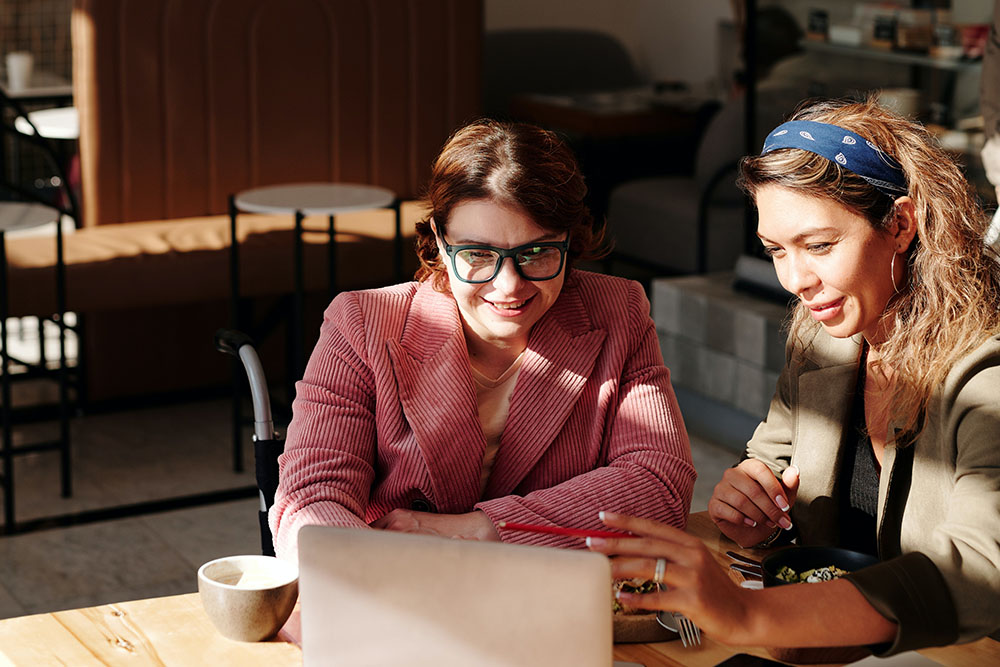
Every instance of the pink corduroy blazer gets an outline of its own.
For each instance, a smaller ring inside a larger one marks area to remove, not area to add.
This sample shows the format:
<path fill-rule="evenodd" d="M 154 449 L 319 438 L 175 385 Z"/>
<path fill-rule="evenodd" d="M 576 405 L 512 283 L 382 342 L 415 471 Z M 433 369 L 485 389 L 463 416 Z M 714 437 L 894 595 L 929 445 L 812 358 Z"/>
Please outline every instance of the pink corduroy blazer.
<path fill-rule="evenodd" d="M 532 329 L 494 466 L 483 496 L 479 491 L 485 445 L 459 312 L 451 295 L 435 291 L 429 283 L 408 283 L 380 289 L 339 294 L 327 309 L 319 338 L 297 390 L 280 469 L 280 483 L 269 518 L 279 556 L 295 558 L 297 531 L 307 523 L 362 527 L 397 507 L 457 514 L 480 508 L 495 523 L 501 520 L 598 529 L 600 509 L 640 515 L 683 527 L 688 515 L 695 476 L 688 438 L 662 357 L 645 295 L 639 283 L 574 269 L 555 303 Z M 502 541 L 582 548 L 581 539 L 498 530 Z"/>

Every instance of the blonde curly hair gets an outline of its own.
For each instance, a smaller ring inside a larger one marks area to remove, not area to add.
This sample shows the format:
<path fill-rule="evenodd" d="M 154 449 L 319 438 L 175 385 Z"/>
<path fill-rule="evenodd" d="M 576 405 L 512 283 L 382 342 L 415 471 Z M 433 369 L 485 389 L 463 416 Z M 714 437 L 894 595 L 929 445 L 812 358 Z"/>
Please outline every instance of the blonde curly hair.
<path fill-rule="evenodd" d="M 867 139 L 901 163 L 914 205 L 916 236 L 908 251 L 906 281 L 887 305 L 884 317 L 892 333 L 877 345 L 878 362 L 895 375 L 890 418 L 912 437 L 919 433 L 929 399 L 956 362 L 990 336 L 1000 331 L 1000 264 L 994 250 L 983 241 L 989 219 L 974 198 L 963 172 L 924 127 L 879 107 L 873 97 L 863 101 L 826 101 L 808 104 L 794 114 L 792 120 L 808 120 L 838 125 Z M 739 184 L 753 199 L 764 185 L 773 184 L 837 202 L 866 219 L 877 230 L 886 230 L 895 218 L 893 201 L 852 172 L 818 155 L 799 149 L 782 149 L 741 161 Z M 801 341 L 809 340 L 820 325 L 811 318 L 807 308 L 800 304 L 792 317 L 789 334 Z"/>

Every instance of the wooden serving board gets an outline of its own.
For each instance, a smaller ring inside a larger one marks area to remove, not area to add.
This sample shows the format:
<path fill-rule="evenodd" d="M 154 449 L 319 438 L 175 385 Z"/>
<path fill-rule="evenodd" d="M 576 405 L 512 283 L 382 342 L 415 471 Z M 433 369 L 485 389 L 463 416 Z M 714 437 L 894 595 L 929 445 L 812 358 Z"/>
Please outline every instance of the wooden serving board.
<path fill-rule="evenodd" d="M 638 614 L 634 615 L 614 615 L 613 620 L 613 629 L 614 643 L 618 644 L 625 643 L 643 643 L 668 641 L 680 638 L 677 633 L 662 627 L 656 620 L 655 614 Z"/>

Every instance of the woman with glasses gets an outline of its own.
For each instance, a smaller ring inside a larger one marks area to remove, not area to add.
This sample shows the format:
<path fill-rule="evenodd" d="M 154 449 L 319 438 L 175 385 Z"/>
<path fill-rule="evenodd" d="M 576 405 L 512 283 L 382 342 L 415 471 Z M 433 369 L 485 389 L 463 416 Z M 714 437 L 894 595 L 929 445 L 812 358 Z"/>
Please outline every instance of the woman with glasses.
<path fill-rule="evenodd" d="M 597 528 L 597 510 L 610 508 L 684 527 L 695 477 L 687 438 L 643 290 L 638 283 L 573 269 L 574 260 L 599 257 L 604 238 L 584 203 L 587 188 L 571 151 L 551 133 L 533 126 L 482 121 L 454 133 L 435 162 L 427 190 L 428 218 L 417 225 L 417 250 L 422 264 L 415 283 L 338 295 L 327 310 L 319 339 L 297 391 L 280 470 L 280 483 L 270 518 L 278 556 L 294 557 L 297 531 L 303 525 L 317 523 L 425 533 L 457 538 L 582 547 L 582 539 L 513 531 L 499 525 L 506 522 Z"/>
<path fill-rule="evenodd" d="M 743 546 L 785 545 L 795 536 L 802 545 L 837 545 L 878 557 L 878 563 L 835 580 L 751 591 L 737 587 L 690 536 L 640 519 L 606 515 L 607 525 L 649 536 L 637 552 L 620 539 L 592 545 L 603 552 L 626 554 L 613 567 L 619 577 L 661 571 L 669 591 L 625 604 L 681 611 L 721 642 L 779 647 L 868 646 L 879 655 L 1000 635 L 1000 266 L 984 238 L 987 222 L 961 170 L 924 128 L 868 102 L 817 102 L 768 134 L 761 155 L 743 159 L 740 180 L 760 211 L 757 232 L 783 286 L 799 299 L 788 337 L 786 362 L 767 416 L 748 443 L 744 460 L 724 474 L 708 505 L 709 514 L 724 534 Z"/>

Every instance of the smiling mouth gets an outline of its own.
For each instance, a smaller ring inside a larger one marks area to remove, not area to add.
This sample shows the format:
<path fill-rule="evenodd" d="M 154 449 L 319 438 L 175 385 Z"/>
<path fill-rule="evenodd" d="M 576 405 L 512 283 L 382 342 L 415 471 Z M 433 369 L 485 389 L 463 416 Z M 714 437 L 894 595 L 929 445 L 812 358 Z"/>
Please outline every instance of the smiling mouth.
<path fill-rule="evenodd" d="M 830 309 L 839 306 L 844 299 L 839 299 L 832 302 L 827 303 L 816 306 L 809 306 L 809 309 L 814 312 L 819 313 Z"/>
<path fill-rule="evenodd" d="M 524 299 L 523 301 L 508 303 L 503 304 L 495 302 L 487 302 L 494 307 L 501 310 L 516 310 L 521 308 L 529 301 Z"/>

